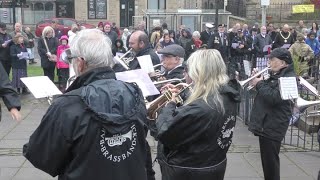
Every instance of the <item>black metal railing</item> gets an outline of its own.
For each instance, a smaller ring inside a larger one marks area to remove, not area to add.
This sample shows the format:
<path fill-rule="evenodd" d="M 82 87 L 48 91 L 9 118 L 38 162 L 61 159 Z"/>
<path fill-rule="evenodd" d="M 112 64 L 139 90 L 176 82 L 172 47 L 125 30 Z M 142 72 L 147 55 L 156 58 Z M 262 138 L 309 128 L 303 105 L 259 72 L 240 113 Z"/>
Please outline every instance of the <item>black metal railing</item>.
<path fill-rule="evenodd" d="M 310 105 L 305 111 L 301 112 L 297 111 L 298 117 L 296 113 L 295 116 L 296 117 L 295 121 L 291 121 L 291 124 L 288 129 L 285 137 L 283 140 L 282 144 L 291 146 L 303 151 L 320 151 L 320 147 L 317 138 L 317 134 L 319 129 L 320 119 L 320 102 L 319 98 L 301 85 L 298 85 L 299 94 L 301 98 L 310 101 L 319 101 L 319 103 L 315 103 L 314 105 Z M 250 116 L 256 92 L 253 90 L 249 90 L 246 86 L 241 90 L 242 100 L 239 109 L 239 116 L 243 121 L 243 123 L 247 125 L 250 121 Z M 316 60 L 312 67 L 316 67 L 311 70 L 312 76 L 308 80 L 314 86 L 318 89 L 318 82 L 319 66 Z"/>

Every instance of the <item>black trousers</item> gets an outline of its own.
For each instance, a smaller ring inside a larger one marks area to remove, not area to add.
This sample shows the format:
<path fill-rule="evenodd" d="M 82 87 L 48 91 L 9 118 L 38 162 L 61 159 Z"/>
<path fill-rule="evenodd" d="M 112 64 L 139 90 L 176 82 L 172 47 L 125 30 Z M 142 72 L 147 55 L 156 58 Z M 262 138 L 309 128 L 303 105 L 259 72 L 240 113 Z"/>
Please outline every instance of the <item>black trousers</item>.
<path fill-rule="evenodd" d="M 260 151 L 262 164 L 264 175 L 265 180 L 280 180 L 280 164 L 279 155 L 281 142 L 276 141 L 260 136 L 259 137 Z"/>
<path fill-rule="evenodd" d="M 11 61 L 0 61 L 2 64 L 4 68 L 8 75 L 8 77 L 11 71 L 12 65 L 11 66 Z"/>
<path fill-rule="evenodd" d="M 53 66 L 54 67 L 43 68 L 44 76 L 47 76 L 53 83 L 54 81 L 54 77 L 55 75 L 54 70 L 55 72 L 55 67 Z"/>
<path fill-rule="evenodd" d="M 146 164 L 147 180 L 155 180 L 155 172 L 152 167 L 152 163 L 153 165 L 152 160 L 151 149 L 147 141 L 146 142 L 146 149 L 147 155 Z"/>

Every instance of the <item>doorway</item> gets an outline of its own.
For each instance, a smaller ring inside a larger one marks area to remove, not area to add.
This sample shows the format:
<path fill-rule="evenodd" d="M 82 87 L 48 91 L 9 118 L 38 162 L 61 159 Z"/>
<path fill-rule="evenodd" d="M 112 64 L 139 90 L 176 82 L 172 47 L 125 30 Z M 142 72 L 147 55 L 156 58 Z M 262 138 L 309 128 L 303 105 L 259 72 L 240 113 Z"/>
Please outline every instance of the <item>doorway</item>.
<path fill-rule="evenodd" d="M 120 27 L 128 27 L 133 25 L 132 18 L 134 16 L 135 6 L 135 0 L 120 0 Z"/>

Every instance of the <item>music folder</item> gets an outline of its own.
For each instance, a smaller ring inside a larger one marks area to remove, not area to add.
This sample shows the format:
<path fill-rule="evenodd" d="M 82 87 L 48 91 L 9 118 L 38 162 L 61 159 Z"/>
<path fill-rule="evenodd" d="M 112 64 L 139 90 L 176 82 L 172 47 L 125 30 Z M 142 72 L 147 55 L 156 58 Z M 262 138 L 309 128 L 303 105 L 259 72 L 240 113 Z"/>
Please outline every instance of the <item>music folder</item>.
<path fill-rule="evenodd" d="M 56 95 L 62 94 L 62 93 L 50 79 L 46 76 L 37 76 L 33 77 L 29 77 L 21 78 L 21 80 L 27 87 L 34 96 L 36 98 L 48 98 L 53 96 Z"/>
<path fill-rule="evenodd" d="M 297 83 L 296 77 L 283 77 L 279 78 L 279 83 L 281 98 L 284 100 L 288 100 L 297 99 L 299 97 Z"/>
<path fill-rule="evenodd" d="M 144 97 L 160 94 L 160 93 L 153 83 L 148 75 L 144 70 L 140 69 L 135 69 L 137 70 L 133 70 L 121 72 L 116 73 L 116 77 L 118 81 L 119 80 L 126 82 L 134 82 L 138 85 L 142 92 Z"/>

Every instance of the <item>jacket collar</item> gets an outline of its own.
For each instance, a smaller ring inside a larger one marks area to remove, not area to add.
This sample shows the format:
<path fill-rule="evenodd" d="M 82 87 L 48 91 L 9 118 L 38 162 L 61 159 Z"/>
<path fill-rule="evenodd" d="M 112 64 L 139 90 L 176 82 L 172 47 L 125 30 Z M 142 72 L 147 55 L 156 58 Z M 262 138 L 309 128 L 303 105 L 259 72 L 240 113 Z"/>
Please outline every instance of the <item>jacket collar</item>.
<path fill-rule="evenodd" d="M 76 78 L 76 79 L 67 90 L 66 92 L 68 92 L 72 90 L 77 89 L 83 86 L 85 86 L 95 81 L 103 79 L 116 79 L 115 73 L 112 69 L 111 67 L 100 67 L 88 71 Z"/>
<path fill-rule="evenodd" d="M 151 48 L 151 46 L 149 43 L 145 48 L 138 52 L 136 56 L 138 57 L 143 55 L 147 53 L 145 52 L 149 52 Z"/>
<path fill-rule="evenodd" d="M 293 72 L 294 72 L 294 67 L 292 62 L 291 64 L 290 64 L 286 67 L 280 70 L 279 72 L 275 74 L 271 74 L 271 78 L 272 77 L 275 79 L 279 79 L 277 78 L 283 77 L 287 74 Z"/>

